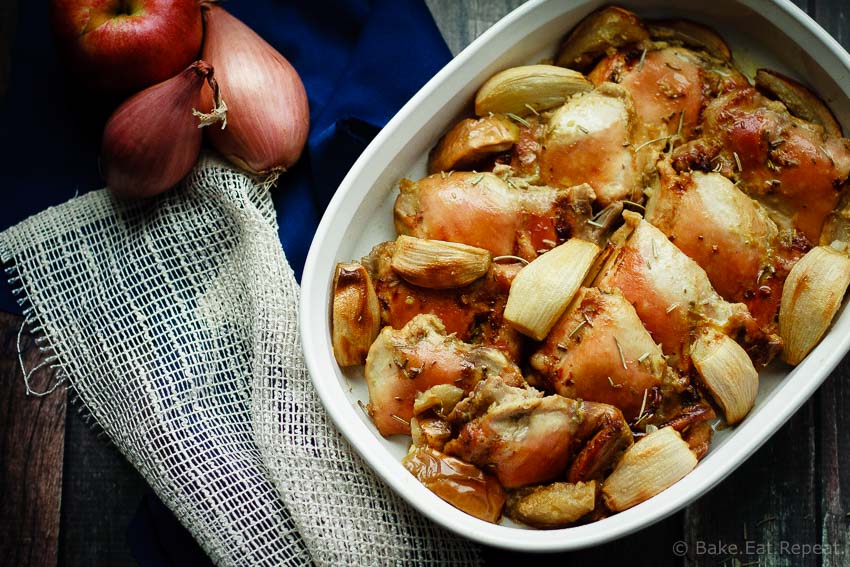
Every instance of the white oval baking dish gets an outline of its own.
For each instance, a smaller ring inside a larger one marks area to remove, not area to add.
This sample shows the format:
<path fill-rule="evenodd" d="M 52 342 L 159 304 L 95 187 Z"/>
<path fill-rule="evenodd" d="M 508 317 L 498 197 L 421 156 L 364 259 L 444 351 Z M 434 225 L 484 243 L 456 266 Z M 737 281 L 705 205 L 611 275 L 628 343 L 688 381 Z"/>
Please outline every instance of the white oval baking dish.
<path fill-rule="evenodd" d="M 661 494 L 629 510 L 588 525 L 549 531 L 532 530 L 506 522 L 499 526 L 481 521 L 452 507 L 425 488 L 399 463 L 409 444 L 409 438 L 383 439 L 356 402 L 369 400 L 361 368 L 342 371 L 334 361 L 330 339 L 329 308 L 333 268 L 337 262 L 360 258 L 379 242 L 396 238 L 391 211 L 400 177 L 424 177 L 426 153 L 469 104 L 479 86 L 494 73 L 506 67 L 534 62 L 553 56 L 562 36 L 587 14 L 608 2 L 600 0 L 532 0 L 501 20 L 463 51 L 417 93 L 370 144 L 341 184 L 322 219 L 309 252 L 303 276 L 300 321 L 306 363 L 323 404 L 338 427 L 364 459 L 389 486 L 429 518 L 459 534 L 486 544 L 523 551 L 554 551 L 581 548 L 617 538 L 647 526 L 680 509 L 708 491 L 748 458 L 801 406 L 847 353 L 850 342 L 850 310 L 843 309 L 827 336 L 799 366 L 793 369 L 777 364 L 762 372 L 758 399 L 747 419 L 735 428 L 718 431 L 710 451 L 693 472 Z M 803 80 L 824 98 L 846 129 L 850 121 L 850 57 L 833 38 L 788 0 L 716 0 L 705 3 L 686 3 L 673 0 L 627 0 L 617 3 L 645 17 L 689 18 L 714 28 L 731 44 L 737 64 L 751 77 L 756 67 L 766 66 Z"/>

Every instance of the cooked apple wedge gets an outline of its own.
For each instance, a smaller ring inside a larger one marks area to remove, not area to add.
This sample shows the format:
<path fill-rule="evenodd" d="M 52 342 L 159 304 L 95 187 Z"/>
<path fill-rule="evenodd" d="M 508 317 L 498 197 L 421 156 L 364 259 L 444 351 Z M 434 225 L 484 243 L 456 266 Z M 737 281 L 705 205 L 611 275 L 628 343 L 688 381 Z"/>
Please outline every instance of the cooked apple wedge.
<path fill-rule="evenodd" d="M 593 86 L 580 72 L 552 65 L 540 64 L 510 68 L 498 73 L 489 79 L 479 90 L 475 99 L 475 111 L 478 116 L 486 116 L 491 113 L 496 114 L 513 114 L 520 116 L 547 110 L 563 104 L 568 98 L 574 94 L 591 90 Z"/>
<path fill-rule="evenodd" d="M 652 39 L 674 43 L 693 48 L 700 49 L 722 60 L 730 61 L 732 57 L 731 50 L 723 39 L 714 31 L 697 23 L 685 20 L 668 20 L 648 23 L 649 33 Z"/>
<path fill-rule="evenodd" d="M 515 491 L 509 496 L 507 504 L 508 516 L 532 527 L 548 529 L 563 527 L 574 523 L 594 510 L 596 493 L 596 481 L 574 483 L 558 482 L 546 485 L 524 488 Z"/>
<path fill-rule="evenodd" d="M 430 448 L 415 448 L 402 461 L 404 467 L 434 493 L 457 508 L 473 516 L 489 522 L 497 522 L 500 518 L 505 499 L 504 491 L 496 479 L 473 465 Z"/>

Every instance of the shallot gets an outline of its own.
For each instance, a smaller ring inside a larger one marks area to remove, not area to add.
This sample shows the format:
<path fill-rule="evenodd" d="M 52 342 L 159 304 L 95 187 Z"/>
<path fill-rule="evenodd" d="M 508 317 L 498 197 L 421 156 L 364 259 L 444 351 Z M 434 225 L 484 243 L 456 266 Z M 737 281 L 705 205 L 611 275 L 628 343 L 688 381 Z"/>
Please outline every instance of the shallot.
<path fill-rule="evenodd" d="M 202 58 L 215 67 L 223 98 L 228 102 L 227 127 L 207 129 L 207 137 L 211 145 L 237 166 L 256 174 L 278 173 L 291 167 L 299 158 L 307 138 L 309 126 L 309 110 L 307 97 L 302 81 L 293 67 L 281 54 L 243 23 L 218 5 L 205 3 L 203 7 L 206 30 Z M 212 94 L 209 89 L 204 89 L 205 109 L 212 106 Z"/>
<path fill-rule="evenodd" d="M 217 110 L 212 117 L 200 125 L 192 112 L 200 105 L 202 84 L 207 83 L 218 94 L 218 87 L 213 77 L 213 67 L 200 59 L 174 77 L 144 90 L 125 101 L 109 118 L 104 132 L 102 144 L 102 170 L 109 189 L 118 195 L 126 197 L 150 197 L 163 192 L 175 185 L 190 171 L 198 157 L 202 141 L 200 126 L 225 117 L 218 111 L 223 105 L 219 94 L 215 95 Z"/>

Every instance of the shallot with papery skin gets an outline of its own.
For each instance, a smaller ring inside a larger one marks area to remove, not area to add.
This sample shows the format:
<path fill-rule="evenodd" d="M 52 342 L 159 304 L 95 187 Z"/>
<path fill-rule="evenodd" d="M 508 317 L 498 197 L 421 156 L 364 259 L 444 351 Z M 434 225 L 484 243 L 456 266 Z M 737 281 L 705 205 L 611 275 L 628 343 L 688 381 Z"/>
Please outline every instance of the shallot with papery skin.
<path fill-rule="evenodd" d="M 188 174 L 198 157 L 202 141 L 202 132 L 199 128 L 218 119 L 224 120 L 224 113 L 219 111 L 223 106 L 211 65 L 199 59 L 175 77 L 144 90 L 125 101 L 113 114 L 107 122 L 102 141 L 102 162 L 103 174 L 110 190 L 115 194 L 126 197 L 152 197 L 172 187 Z M 217 105 L 212 118 L 199 125 L 193 111 L 200 105 L 202 85 L 207 82 L 216 94 Z"/>
<path fill-rule="evenodd" d="M 300 156 L 307 138 L 309 126 L 309 110 L 306 92 L 297 72 L 283 56 L 243 23 L 217 4 L 202 4 L 206 28 L 202 58 L 215 67 L 217 79 L 229 108 L 226 128 L 208 128 L 206 134 L 211 145 L 237 166 L 256 174 L 276 173 L 290 168 Z M 209 89 L 204 89 L 204 109 L 212 106 L 212 94 Z"/>

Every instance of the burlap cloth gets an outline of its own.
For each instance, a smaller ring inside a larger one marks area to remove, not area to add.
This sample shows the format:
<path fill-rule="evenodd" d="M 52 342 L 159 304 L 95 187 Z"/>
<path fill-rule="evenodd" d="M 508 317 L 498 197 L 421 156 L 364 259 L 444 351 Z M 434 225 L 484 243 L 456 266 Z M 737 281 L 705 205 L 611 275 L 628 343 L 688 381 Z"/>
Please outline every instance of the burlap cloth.
<path fill-rule="evenodd" d="M 204 157 L 180 188 L 148 202 L 120 202 L 101 189 L 45 211 L 0 234 L 0 252 L 32 333 L 37 334 L 60 378 L 74 389 L 85 409 L 219 565 L 467 565 L 479 563 L 478 549 L 422 518 L 375 477 L 335 429 L 315 394 L 302 358 L 297 320 L 299 289 L 279 242 L 273 206 L 267 192 L 257 182 L 211 157 Z"/>

